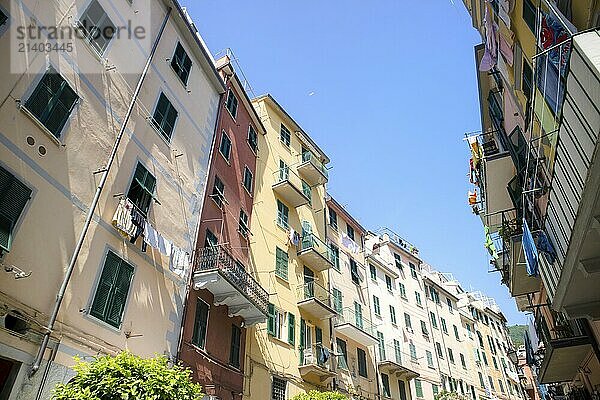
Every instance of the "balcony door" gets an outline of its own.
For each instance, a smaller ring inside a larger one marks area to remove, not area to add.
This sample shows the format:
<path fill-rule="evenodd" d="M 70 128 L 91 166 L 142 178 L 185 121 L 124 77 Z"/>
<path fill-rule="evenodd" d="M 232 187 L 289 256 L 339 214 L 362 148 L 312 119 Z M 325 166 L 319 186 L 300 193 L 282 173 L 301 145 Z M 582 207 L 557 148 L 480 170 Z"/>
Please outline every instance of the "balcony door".
<path fill-rule="evenodd" d="M 301 365 L 305 365 L 310 364 L 315 362 L 317 356 L 313 353 L 312 344 L 312 328 L 302 317 L 300 325 L 300 361 Z"/>
<path fill-rule="evenodd" d="M 312 227 L 309 221 L 302 221 L 302 249 L 305 249 L 313 247 Z"/>
<path fill-rule="evenodd" d="M 305 266 L 304 267 L 304 297 L 305 299 L 314 298 L 314 272 L 309 268 Z"/>

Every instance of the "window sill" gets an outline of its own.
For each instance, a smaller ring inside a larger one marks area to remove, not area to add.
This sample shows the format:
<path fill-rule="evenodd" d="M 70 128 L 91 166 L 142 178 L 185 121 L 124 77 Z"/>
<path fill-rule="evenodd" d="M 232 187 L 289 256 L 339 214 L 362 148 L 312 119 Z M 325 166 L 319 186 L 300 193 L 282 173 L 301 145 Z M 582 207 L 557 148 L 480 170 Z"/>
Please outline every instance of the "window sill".
<path fill-rule="evenodd" d="M 270 339 L 274 342 L 278 344 L 283 345 L 289 348 L 294 348 L 295 346 L 295 344 L 293 345 L 282 339 L 276 337 L 272 335 L 268 335 Z"/>
<path fill-rule="evenodd" d="M 228 113 L 231 117 L 233 121 L 233 122 L 237 123 L 236 118 L 237 117 L 233 115 L 227 106 L 225 102 L 224 108 L 227 110 Z M 236 114 L 237 116 L 237 111 Z"/>
<path fill-rule="evenodd" d="M 187 82 L 183 82 L 181 78 L 177 73 L 173 67 L 172 62 L 168 62 L 169 65 L 171 70 L 174 74 L 176 76 L 176 80 L 180 83 L 185 91 L 189 93 L 188 86 Z M 188 80 L 189 82 L 189 78 L 191 74 L 188 74 Z M 171 57 L 171 61 L 172 59 L 174 57 Z M 191 73 L 191 68 L 190 71 Z"/>
<path fill-rule="evenodd" d="M 103 65 L 105 65 L 107 60 L 104 56 L 106 52 L 108 47 L 110 46 L 110 42 L 108 43 L 107 48 L 105 48 L 103 53 L 99 53 L 99 51 L 91 44 L 89 39 L 86 37 L 81 38 L 81 41 L 84 42 L 85 46 L 96 59 Z M 77 31 L 82 28 L 82 23 L 78 20 L 72 23 L 72 27 Z"/>
<path fill-rule="evenodd" d="M 231 163 L 229 159 L 222 153 L 220 149 L 219 150 L 218 152 L 227 164 L 227 165 L 231 167 Z"/>
<path fill-rule="evenodd" d="M 88 310 L 82 315 L 86 316 L 84 317 L 93 323 L 94 323 L 98 325 L 115 333 L 119 334 L 122 333 L 121 328 L 123 321 L 121 321 L 121 326 L 118 328 L 90 314 Z"/>
<path fill-rule="evenodd" d="M 248 140 L 246 140 L 246 142 L 251 151 L 254 155 L 256 157 L 258 157 L 258 152 L 259 150 L 257 145 L 256 149 L 252 147 L 252 146 Z"/>
<path fill-rule="evenodd" d="M 248 190 L 248 189 L 242 182 L 241 185 L 250 198 L 253 198 L 253 192 L 252 194 L 250 190 Z"/>
<path fill-rule="evenodd" d="M 170 148 L 171 146 L 171 142 L 173 133 L 172 133 L 170 138 L 168 139 L 166 138 L 165 133 L 160 130 L 154 123 L 153 120 L 153 116 L 150 116 L 146 118 L 150 126 L 156 133 L 165 144 Z"/>
<path fill-rule="evenodd" d="M 277 274 L 275 274 L 275 277 L 279 280 L 280 280 L 287 285 L 289 285 L 289 283 L 288 278 L 283 277 Z M 279 338 L 278 340 L 280 340 Z"/>
<path fill-rule="evenodd" d="M 19 109 L 27 116 L 49 137 L 52 142 L 58 146 L 67 146 L 63 142 L 44 126 L 42 122 L 25 107 L 25 105 L 20 105 Z"/>

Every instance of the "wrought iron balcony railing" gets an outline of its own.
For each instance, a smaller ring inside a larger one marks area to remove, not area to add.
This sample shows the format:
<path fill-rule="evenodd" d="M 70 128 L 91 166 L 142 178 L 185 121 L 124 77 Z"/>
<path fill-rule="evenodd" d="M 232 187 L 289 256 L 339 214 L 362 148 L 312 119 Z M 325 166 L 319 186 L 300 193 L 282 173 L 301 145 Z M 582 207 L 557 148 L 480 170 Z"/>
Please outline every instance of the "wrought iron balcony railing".
<path fill-rule="evenodd" d="M 242 263 L 234 259 L 232 255 L 223 247 L 218 246 L 204 248 L 200 250 L 196 260 L 195 273 L 206 271 L 218 270 L 227 281 L 232 285 L 262 312 L 266 315 L 268 314 L 269 297 L 267 292 L 245 269 Z"/>

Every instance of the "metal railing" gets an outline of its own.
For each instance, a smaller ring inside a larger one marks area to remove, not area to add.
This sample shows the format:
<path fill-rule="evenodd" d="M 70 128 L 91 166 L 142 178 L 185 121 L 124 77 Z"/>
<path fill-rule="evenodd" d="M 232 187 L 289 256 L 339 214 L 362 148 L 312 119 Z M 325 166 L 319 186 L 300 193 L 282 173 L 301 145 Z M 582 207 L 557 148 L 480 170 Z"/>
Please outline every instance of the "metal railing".
<path fill-rule="evenodd" d="M 198 252 L 195 265 L 195 272 L 218 270 L 227 281 L 234 286 L 251 302 L 264 314 L 268 315 L 269 296 L 267 292 L 255 279 L 250 276 L 241 263 L 234 259 L 230 253 L 223 247 L 218 246 L 203 248 Z"/>
<path fill-rule="evenodd" d="M 334 325 L 338 326 L 344 324 L 349 324 L 370 335 L 375 337 L 375 327 L 373 323 L 368 319 L 362 316 L 362 314 L 357 314 L 353 308 L 348 307 L 342 309 L 334 319 Z"/>
<path fill-rule="evenodd" d="M 304 233 L 301 240 L 298 248 L 298 252 L 302 252 L 312 250 L 318 253 L 333 264 L 332 257 L 329 246 L 328 246 L 320 239 L 313 233 Z"/>
<path fill-rule="evenodd" d="M 586 320 L 584 319 L 569 320 L 564 314 L 550 310 L 550 314 L 546 313 L 538 312 L 536 318 L 536 331 L 544 343 L 549 344 L 553 341 L 576 338 L 579 337 L 587 337 L 588 335 L 586 331 Z"/>
<path fill-rule="evenodd" d="M 322 162 L 313 154 L 309 151 L 305 151 L 302 155 L 302 163 L 309 162 L 313 165 L 327 178 L 328 178 L 328 171 Z"/>
<path fill-rule="evenodd" d="M 380 235 L 388 234 L 389 240 L 405 250 L 410 253 L 418 256 L 419 252 L 418 248 L 387 227 L 381 227 L 376 233 Z"/>
<path fill-rule="evenodd" d="M 329 349 L 324 346 L 320 342 L 312 345 L 308 348 L 300 348 L 300 366 L 317 365 L 328 370 L 332 370 L 332 364 L 334 356 L 333 352 Z"/>
<path fill-rule="evenodd" d="M 331 300 L 332 296 L 330 292 L 322 286 L 314 281 L 310 281 L 312 282 L 307 282 L 297 287 L 297 298 L 301 301 L 313 299 L 317 300 L 321 302 L 330 307 L 331 307 Z"/>
<path fill-rule="evenodd" d="M 302 180 L 289 166 L 287 167 L 281 168 L 275 171 L 273 174 L 274 179 L 273 184 L 278 184 L 287 181 L 301 192 L 303 193 L 302 188 L 303 188 L 302 184 Z"/>

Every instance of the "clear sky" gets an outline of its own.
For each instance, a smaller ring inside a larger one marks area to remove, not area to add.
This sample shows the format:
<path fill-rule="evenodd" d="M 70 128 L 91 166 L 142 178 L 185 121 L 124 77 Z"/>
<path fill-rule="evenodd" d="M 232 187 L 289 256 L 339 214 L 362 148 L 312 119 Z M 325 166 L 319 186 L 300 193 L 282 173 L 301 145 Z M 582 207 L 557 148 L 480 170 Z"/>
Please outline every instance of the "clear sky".
<path fill-rule="evenodd" d="M 253 0 L 249 1 L 183 0 L 213 55 L 227 48 L 233 49 L 256 95 L 270 92 L 332 159 L 328 191 L 367 228 L 389 227 L 418 247 L 424 260 L 443 272 L 452 272 L 468 290 L 470 286 L 495 298 L 511 323 L 522 323 L 526 319 L 517 309 L 498 273 L 490 274 L 481 222 L 467 206 L 469 152 L 462 139 L 464 132 L 481 129 L 473 48 L 480 39 L 461 0 L 326 0 Z"/>

